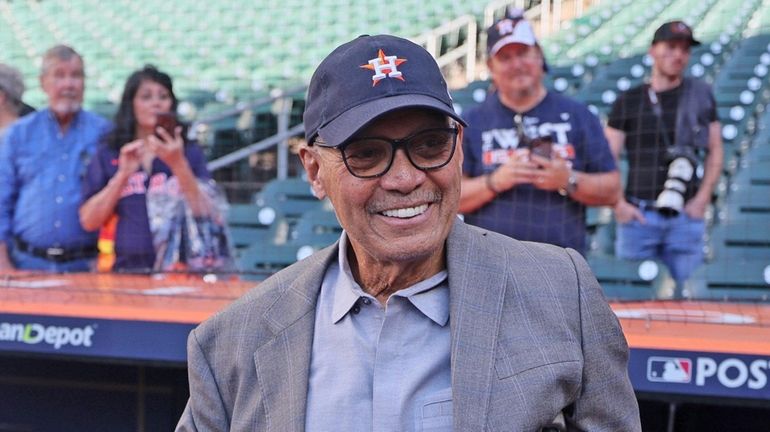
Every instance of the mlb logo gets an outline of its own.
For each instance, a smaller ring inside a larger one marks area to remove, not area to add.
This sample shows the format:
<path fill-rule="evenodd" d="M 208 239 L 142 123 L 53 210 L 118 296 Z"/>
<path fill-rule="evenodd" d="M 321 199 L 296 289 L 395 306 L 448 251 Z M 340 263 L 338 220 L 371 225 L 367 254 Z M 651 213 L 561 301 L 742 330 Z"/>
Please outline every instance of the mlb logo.
<path fill-rule="evenodd" d="M 687 383 L 691 382 L 692 374 L 692 361 L 687 358 L 661 357 L 654 356 L 647 359 L 647 379 L 652 382 L 681 383 Z"/>

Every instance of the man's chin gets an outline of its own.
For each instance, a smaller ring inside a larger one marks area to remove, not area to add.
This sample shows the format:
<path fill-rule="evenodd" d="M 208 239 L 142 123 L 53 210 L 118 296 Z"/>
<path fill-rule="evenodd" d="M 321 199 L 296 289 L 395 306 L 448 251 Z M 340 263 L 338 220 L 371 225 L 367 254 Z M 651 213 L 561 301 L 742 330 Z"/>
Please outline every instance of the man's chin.
<path fill-rule="evenodd" d="M 55 115 L 60 116 L 66 116 L 74 114 L 81 110 L 83 104 L 79 103 L 61 103 L 50 106 Z"/>

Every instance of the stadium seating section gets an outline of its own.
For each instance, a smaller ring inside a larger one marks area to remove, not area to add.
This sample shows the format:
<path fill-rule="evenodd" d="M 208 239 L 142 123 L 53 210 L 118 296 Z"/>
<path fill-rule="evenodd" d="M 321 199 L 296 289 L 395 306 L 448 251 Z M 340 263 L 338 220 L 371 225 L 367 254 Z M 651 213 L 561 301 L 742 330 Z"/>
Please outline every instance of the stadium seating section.
<path fill-rule="evenodd" d="M 30 89 L 24 100 L 33 105 L 44 105 L 44 96 L 35 84 L 42 52 L 57 41 L 72 44 L 85 55 L 88 77 L 86 106 L 109 115 L 129 72 L 149 62 L 173 74 L 179 95 L 187 102 L 187 115 L 207 118 L 270 95 L 270 89 L 306 84 L 315 66 L 334 46 L 357 35 L 387 32 L 413 37 L 463 14 L 473 14 L 480 24 L 487 1 L 405 0 L 386 12 L 375 2 L 338 0 L 265 2 L 258 8 L 243 0 L 216 2 L 172 0 L 158 3 L 147 0 L 91 0 L 51 1 L 17 0 L 0 2 L 0 60 L 22 69 Z M 603 119 L 619 93 L 650 78 L 651 59 L 645 54 L 654 30 L 664 21 L 680 18 L 691 24 L 703 45 L 693 49 L 687 73 L 713 84 L 725 147 L 724 174 L 715 195 L 715 213 L 709 217 L 708 260 L 685 287 L 683 294 L 709 298 L 767 298 L 770 288 L 770 95 L 770 0 L 622 0 L 601 3 L 541 41 L 550 69 L 545 82 L 550 90 L 570 95 L 585 103 Z M 334 241 L 341 231 L 329 203 L 315 200 L 303 179 L 271 180 L 249 203 L 233 204 L 229 213 L 231 232 L 243 268 L 259 279 Z M 613 256 L 614 224 L 610 209 L 589 209 L 589 260 L 609 298 L 640 299 L 678 295 L 664 266 L 657 261 L 623 262 Z M 206 148 L 211 159 L 277 133 L 274 106 L 257 104 L 243 114 L 221 116 L 208 124 L 212 144 Z M 485 100 L 490 82 L 482 80 L 452 91 L 458 113 Z M 302 90 L 294 96 L 290 124 L 299 124 L 304 103 Z"/>
<path fill-rule="evenodd" d="M 12 30 L 0 32 L 0 61 L 21 67 L 30 89 L 26 100 L 35 107 L 44 103 L 44 95 L 34 85 L 39 69 L 39 58 L 46 49 L 56 43 L 69 43 L 85 55 L 88 77 L 87 106 L 94 107 L 109 101 L 117 101 L 128 74 L 146 63 L 152 63 L 172 74 L 182 97 L 206 103 L 216 95 L 220 101 L 251 100 L 264 95 L 268 89 L 306 82 L 318 62 L 341 42 L 362 34 L 392 33 L 412 37 L 463 14 L 482 14 L 487 1 L 471 0 L 460 2 L 445 0 L 426 2 L 418 0 L 402 0 L 397 7 L 384 10 L 372 1 L 323 0 L 313 2 L 294 0 L 255 3 L 242 0 L 220 2 L 175 0 L 159 2 L 147 0 L 83 0 L 61 1 L 14 0 L 0 2 L 0 28 Z"/>

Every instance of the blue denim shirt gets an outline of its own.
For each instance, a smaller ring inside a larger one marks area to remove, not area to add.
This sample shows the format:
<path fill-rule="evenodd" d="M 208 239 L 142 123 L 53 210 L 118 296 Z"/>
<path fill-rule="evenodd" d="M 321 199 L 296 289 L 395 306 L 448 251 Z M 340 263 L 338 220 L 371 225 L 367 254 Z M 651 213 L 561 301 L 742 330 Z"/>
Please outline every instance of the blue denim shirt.
<path fill-rule="evenodd" d="M 338 260 L 327 269 L 317 303 L 308 388 L 305 430 L 309 432 L 322 431 L 452 431 L 452 417 L 449 308 L 449 290 L 446 270 L 394 294 L 388 299 L 386 307 L 364 291 L 353 279 L 347 259 L 347 240 L 344 232 L 340 243 Z"/>
<path fill-rule="evenodd" d="M 62 134 L 58 123 L 49 109 L 44 109 L 21 118 L 9 129 L 0 149 L 0 241 L 10 245 L 15 236 L 36 248 L 60 247 L 72 249 L 95 245 L 97 233 L 89 233 L 82 229 L 79 221 L 78 210 L 81 203 L 81 184 L 87 164 L 95 152 L 98 142 L 111 126 L 109 121 L 95 114 L 80 110 L 66 132 Z"/>

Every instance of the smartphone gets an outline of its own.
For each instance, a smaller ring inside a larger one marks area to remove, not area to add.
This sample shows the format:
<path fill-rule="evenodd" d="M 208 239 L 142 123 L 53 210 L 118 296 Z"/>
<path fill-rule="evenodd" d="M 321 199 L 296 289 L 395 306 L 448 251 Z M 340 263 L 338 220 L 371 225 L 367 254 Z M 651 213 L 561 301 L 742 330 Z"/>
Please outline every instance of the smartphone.
<path fill-rule="evenodd" d="M 165 130 L 173 137 L 175 133 L 175 129 L 178 124 L 177 118 L 175 113 L 171 112 L 163 112 L 157 114 L 156 126 L 163 128 Z"/>
<path fill-rule="evenodd" d="M 543 136 L 531 140 L 529 144 L 531 154 L 534 154 L 547 159 L 551 158 L 552 149 L 553 141 L 550 136 Z"/>

